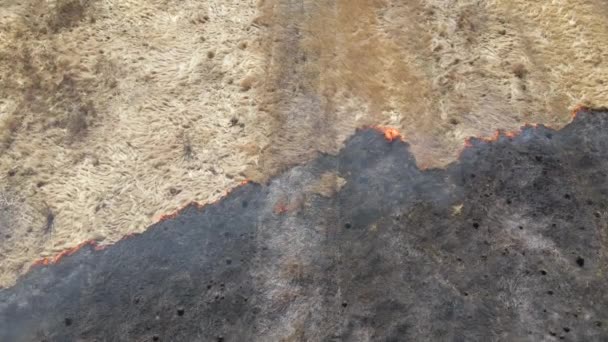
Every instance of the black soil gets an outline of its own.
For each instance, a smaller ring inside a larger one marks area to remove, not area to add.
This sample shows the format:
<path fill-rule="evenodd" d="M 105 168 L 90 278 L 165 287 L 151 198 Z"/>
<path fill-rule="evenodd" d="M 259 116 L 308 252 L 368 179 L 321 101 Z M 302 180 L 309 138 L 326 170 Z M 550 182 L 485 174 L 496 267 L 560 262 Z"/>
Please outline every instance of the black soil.
<path fill-rule="evenodd" d="M 539 341 L 543 340 L 608 341 L 607 253 L 608 249 L 608 113 L 583 111 L 571 124 L 558 132 L 544 127 L 526 128 L 515 138 L 502 137 L 495 143 L 476 141 L 447 169 L 420 171 L 405 142 L 389 141 L 373 130 L 360 130 L 337 156 L 321 156 L 309 164 L 292 169 L 266 185 L 249 184 L 239 188 L 218 203 L 199 209 L 191 205 L 175 218 L 155 224 L 144 233 L 97 252 L 89 246 L 53 265 L 36 267 L 11 288 L 0 291 L 0 341 Z M 318 196 L 309 189 L 326 172 L 334 172 L 347 181 L 334 197 Z M 288 212 L 276 211 L 277 203 L 287 203 Z"/>

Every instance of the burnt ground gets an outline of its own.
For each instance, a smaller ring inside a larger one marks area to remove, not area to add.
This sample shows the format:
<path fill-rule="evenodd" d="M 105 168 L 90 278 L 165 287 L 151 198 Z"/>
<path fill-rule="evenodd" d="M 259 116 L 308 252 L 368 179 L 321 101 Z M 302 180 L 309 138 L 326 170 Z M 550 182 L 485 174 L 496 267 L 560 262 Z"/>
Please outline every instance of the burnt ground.
<path fill-rule="evenodd" d="M 608 153 L 608 112 L 581 111 L 573 122 L 558 132 L 542 126 L 524 128 L 516 138 L 502 137 L 492 143 L 476 140 L 446 169 L 419 170 L 406 142 L 385 140 L 376 130 L 359 130 L 337 156 L 320 156 L 309 164 L 293 168 L 266 185 L 250 184 L 240 187 L 218 203 L 201 208 L 192 205 L 173 218 L 154 224 L 143 234 L 123 240 L 101 251 L 88 246 L 50 266 L 37 266 L 13 287 L 0 291 L 0 341 L 474 341 L 604 341 L 608 339 L 607 255 Z M 325 197 L 310 191 L 310 184 L 330 171 L 347 181 L 334 195 Z"/>

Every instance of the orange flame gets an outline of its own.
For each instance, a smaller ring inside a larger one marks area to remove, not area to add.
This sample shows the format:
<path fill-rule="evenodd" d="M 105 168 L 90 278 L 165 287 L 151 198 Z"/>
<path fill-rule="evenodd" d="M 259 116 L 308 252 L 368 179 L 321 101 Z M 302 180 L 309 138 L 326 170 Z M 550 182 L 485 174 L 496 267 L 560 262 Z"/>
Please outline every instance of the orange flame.
<path fill-rule="evenodd" d="M 389 127 L 375 126 L 371 126 L 371 128 L 383 134 L 386 140 L 390 142 L 397 140 L 399 140 L 404 141 L 403 137 L 397 129 Z"/>
<path fill-rule="evenodd" d="M 479 138 L 479 140 L 490 143 L 498 141 L 501 137 L 505 137 L 511 139 L 515 138 L 516 137 L 521 133 L 521 127 L 519 131 L 508 131 L 496 130 L 492 136 Z M 468 139 L 465 139 L 465 147 L 470 147 L 472 144 L 469 137 Z M 526 124 L 522 127 L 522 128 L 530 125 Z"/>
<path fill-rule="evenodd" d="M 72 255 L 85 246 L 90 245 L 96 250 L 102 250 L 111 245 L 99 245 L 95 240 L 89 240 L 81 243 L 76 246 L 66 250 L 53 257 L 44 257 L 34 262 L 32 266 L 53 264 L 58 262 L 64 257 Z M 248 184 L 250 180 L 243 180 L 236 187 L 226 190 L 222 196 L 216 200 L 202 204 L 198 202 L 194 201 L 170 214 L 161 215 L 158 222 L 177 217 L 182 211 L 190 205 L 194 205 L 196 208 L 201 209 L 206 206 L 215 204 L 227 196 L 238 187 Z M 404 142 L 404 139 L 397 129 L 388 127 L 375 126 L 369 127 L 383 134 L 386 140 L 391 142 L 398 139 Z M 482 137 L 480 140 L 491 143 L 496 141 L 500 138 L 501 134 L 508 138 L 516 138 L 521 132 L 521 127 L 519 131 L 502 131 L 498 130 L 490 137 Z M 588 111 L 592 109 L 584 105 L 578 105 L 571 111 L 571 119 L 574 120 L 580 111 Z M 273 211 L 277 214 L 282 214 L 289 211 L 289 207 L 283 203 L 277 203 Z M 465 139 L 464 143 L 464 147 L 461 151 L 461 153 L 466 149 L 473 146 L 471 137 Z M 525 124 L 522 128 L 527 127 L 539 128 L 537 123 L 532 124 Z M 137 235 L 138 233 L 124 235 L 121 240 Z M 426 169 L 426 167 L 421 167 L 421 169 Z"/>
<path fill-rule="evenodd" d="M 224 191 L 222 195 L 218 198 L 216 200 L 204 203 L 196 202 L 198 201 L 193 201 L 178 209 L 173 213 L 161 215 L 157 221 L 157 222 L 161 222 L 170 219 L 175 218 L 181 214 L 188 206 L 193 206 L 200 210 L 201 209 L 207 206 L 215 204 L 219 202 L 226 197 L 237 188 L 247 185 L 251 181 L 247 180 L 242 180 L 238 185 L 234 187 Z"/>
<path fill-rule="evenodd" d="M 571 115 L 571 119 L 574 120 L 577 116 L 579 112 L 584 111 L 588 111 L 591 109 L 587 106 L 582 104 L 577 104 L 573 109 L 570 114 Z"/>
<path fill-rule="evenodd" d="M 556 129 L 547 124 L 531 123 L 526 123 L 520 127 L 520 130 L 516 131 L 508 131 L 504 132 L 505 137 L 513 138 L 517 136 L 522 132 L 523 128 L 528 128 L 538 129 L 542 125 L 546 127 L 551 129 L 556 130 Z M 570 113 L 571 120 L 570 123 L 577 117 L 580 112 L 593 110 L 591 107 L 581 104 L 575 106 L 573 110 Z"/>
<path fill-rule="evenodd" d="M 523 129 L 529 127 L 534 129 L 538 129 L 541 124 L 537 123 L 525 123 L 519 130 L 515 131 L 506 131 L 496 130 L 492 136 L 488 137 L 481 137 L 477 139 L 485 142 L 490 143 L 498 141 L 501 136 L 512 139 L 520 135 Z M 593 109 L 579 103 L 571 112 L 571 122 L 576 118 L 581 111 L 589 111 Z M 474 137 L 465 138 L 464 145 L 463 149 L 460 152 L 460 156 L 464 150 L 473 146 L 472 139 L 473 141 Z M 555 129 L 546 124 L 542 125 L 551 129 Z"/>
<path fill-rule="evenodd" d="M 72 255 L 82 248 L 88 245 L 93 247 L 97 250 L 103 249 L 103 247 L 98 246 L 96 241 L 92 240 L 88 240 L 79 244 L 76 246 L 61 252 L 57 255 L 52 257 L 45 257 L 35 261 L 31 266 L 43 265 L 47 265 L 54 264 L 60 261 L 64 257 Z"/>
<path fill-rule="evenodd" d="M 384 131 L 385 138 L 389 141 L 393 141 L 401 137 L 400 133 L 395 129 L 391 128 L 386 128 Z"/>
<path fill-rule="evenodd" d="M 63 258 L 74 254 L 82 248 L 88 245 L 92 247 L 97 251 L 102 250 L 113 244 L 100 245 L 94 240 L 87 240 L 75 246 L 65 250 L 54 256 L 50 257 L 44 257 L 33 262 L 30 268 L 41 265 L 45 266 L 58 263 Z M 182 211 L 190 205 L 195 205 L 199 210 L 208 205 L 214 204 L 225 198 L 230 193 L 236 189 L 249 183 L 249 180 L 244 180 L 237 185 L 236 187 L 226 190 L 221 197 L 214 201 L 202 204 L 194 201 L 170 214 L 161 215 L 157 223 L 168 219 L 177 217 Z M 119 241 L 141 234 L 139 233 L 131 233 L 123 236 Z"/>

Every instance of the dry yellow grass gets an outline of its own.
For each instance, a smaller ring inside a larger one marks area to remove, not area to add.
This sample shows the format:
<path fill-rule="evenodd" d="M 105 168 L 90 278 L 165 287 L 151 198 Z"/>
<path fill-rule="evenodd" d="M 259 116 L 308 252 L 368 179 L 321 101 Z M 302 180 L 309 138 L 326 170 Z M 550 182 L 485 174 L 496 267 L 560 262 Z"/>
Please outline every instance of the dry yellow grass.
<path fill-rule="evenodd" d="M 8 0 L 0 3 L 0 261 L 0 285 L 7 286 L 37 258 L 50 255 L 91 238 L 108 244 L 129 233 L 142 231 L 157 218 L 193 200 L 208 202 L 245 178 L 264 180 L 288 166 L 311 159 L 318 151 L 335 153 L 357 126 L 373 124 L 397 127 L 411 143 L 420 165 L 442 166 L 454 159 L 468 135 L 488 135 L 497 128 L 514 129 L 526 122 L 542 122 L 558 127 L 569 121 L 569 112 L 576 104 L 608 105 L 608 69 L 602 66 L 608 57 L 608 26 L 603 21 L 608 5 L 600 0 L 555 0 L 550 2 L 483 0 L 476 1 L 398 0 L 275 0 L 137 1 L 54 0 L 42 2 Z"/>
<path fill-rule="evenodd" d="M 607 12 L 608 4 L 600 1 L 554 1 L 550 3 L 523 1 L 452 1 L 420 0 L 416 1 L 372 0 L 304 1 L 302 6 L 277 6 L 276 2 L 266 0 L 262 18 L 270 23 L 272 39 L 267 50 L 271 73 L 266 89 L 271 98 L 269 110 L 284 119 L 274 131 L 275 148 L 270 148 L 263 154 L 262 163 L 270 170 L 282 167 L 281 162 L 311 149 L 335 152 L 354 127 L 366 124 L 380 124 L 399 128 L 410 142 L 420 164 L 426 166 L 441 166 L 455 159 L 465 138 L 472 135 L 488 135 L 497 128 L 514 129 L 527 122 L 540 122 L 558 127 L 569 121 L 569 111 L 578 104 L 603 105 L 608 98 L 605 81 L 608 71 L 601 63 L 608 57 L 607 45 L 608 27 L 599 19 Z"/>
<path fill-rule="evenodd" d="M 256 117 L 255 99 L 230 80 L 240 80 L 262 64 L 255 52 L 260 30 L 251 25 L 256 12 L 256 1 L 124 1 L 116 2 L 59 0 L 55 1 L 3 2 L 0 7 L 0 121 L 4 124 L 0 161 L 0 191 L 6 199 L 1 205 L 6 213 L 0 223 L 0 285 L 8 285 L 37 258 L 54 254 L 81 241 L 93 239 L 106 243 L 115 241 L 126 233 L 141 231 L 163 214 L 170 212 L 193 200 L 212 200 L 245 177 L 241 174 L 247 166 L 255 163 L 255 157 L 239 147 L 253 140 L 263 142 L 263 118 Z M 230 125 L 235 116 L 242 125 Z M 19 209 L 16 203 L 24 203 L 28 209 Z"/>

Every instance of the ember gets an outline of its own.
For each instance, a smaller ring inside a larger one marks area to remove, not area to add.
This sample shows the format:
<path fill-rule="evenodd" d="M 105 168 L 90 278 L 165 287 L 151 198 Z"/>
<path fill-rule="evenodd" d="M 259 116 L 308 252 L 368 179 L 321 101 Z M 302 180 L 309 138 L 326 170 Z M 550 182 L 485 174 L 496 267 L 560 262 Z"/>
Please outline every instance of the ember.
<path fill-rule="evenodd" d="M 280 215 L 288 212 L 289 210 L 286 204 L 282 203 L 277 203 L 274 208 L 273 211 L 275 214 Z"/>

